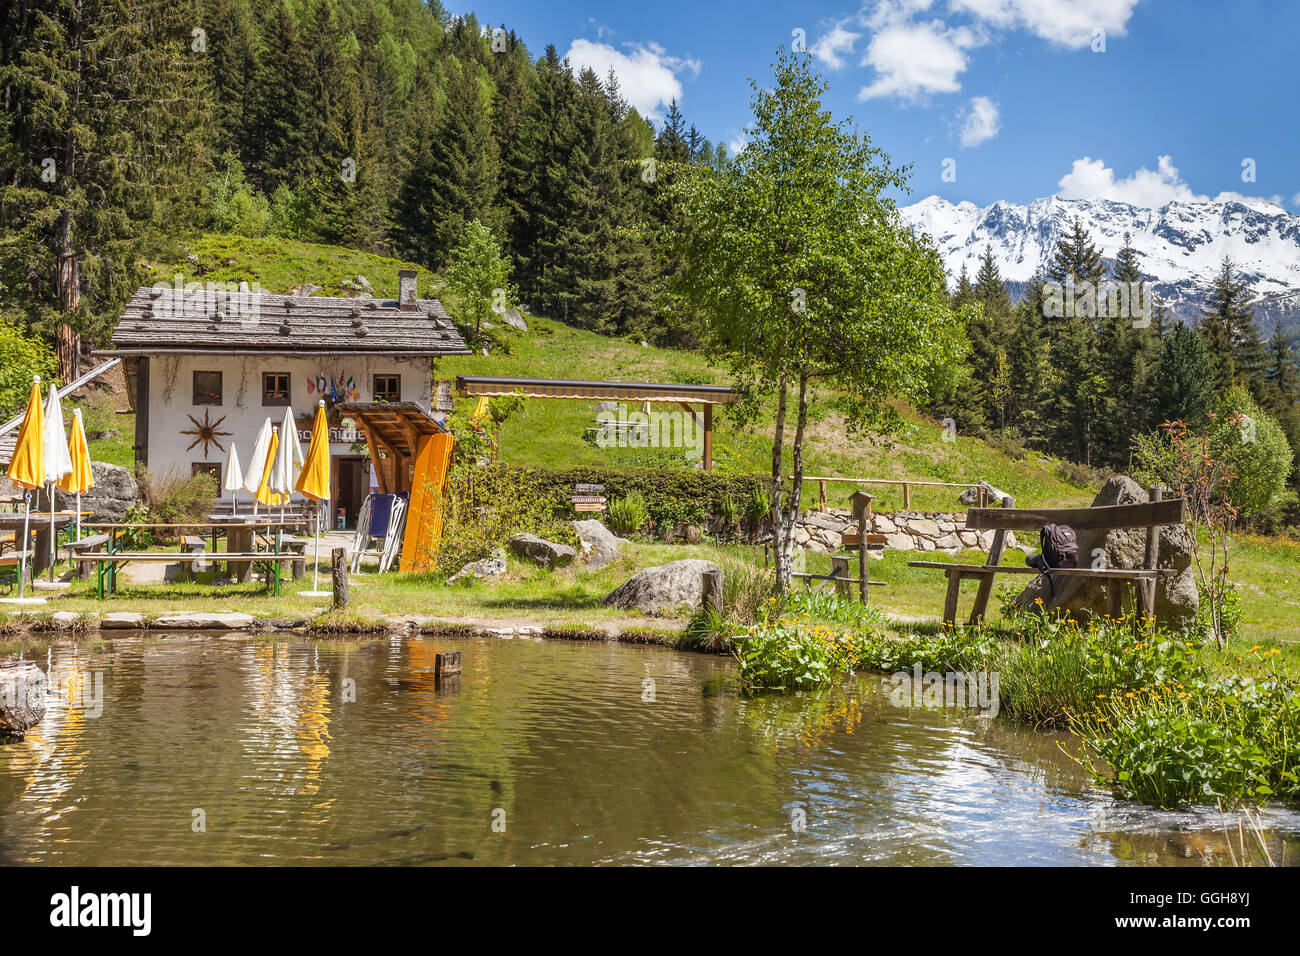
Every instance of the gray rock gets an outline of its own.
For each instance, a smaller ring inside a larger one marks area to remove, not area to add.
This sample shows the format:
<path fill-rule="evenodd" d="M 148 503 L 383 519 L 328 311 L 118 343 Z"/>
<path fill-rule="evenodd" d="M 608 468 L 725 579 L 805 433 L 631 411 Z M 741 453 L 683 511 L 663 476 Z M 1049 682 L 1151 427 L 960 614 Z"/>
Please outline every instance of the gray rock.
<path fill-rule="evenodd" d="M 718 571 L 719 567 L 714 562 L 698 559 L 686 559 L 642 570 L 604 598 L 602 604 L 627 610 L 638 610 L 648 614 L 660 614 L 683 607 L 693 611 L 699 608 L 702 598 L 704 572 Z"/>
<path fill-rule="evenodd" d="M 10 656 L 0 659 L 0 737 L 21 737 L 43 719 L 45 713 L 46 675 L 33 662 Z"/>
<path fill-rule="evenodd" d="M 120 611 L 106 613 L 101 620 L 101 629 L 128 629 L 143 628 L 145 624 L 145 617 L 143 613 L 137 612 L 125 612 Z"/>
<path fill-rule="evenodd" d="M 551 569 L 568 564 L 573 561 L 577 553 L 573 547 L 548 541 L 534 534 L 528 533 L 515 536 L 509 539 L 508 545 L 517 556 L 530 559 Z"/>
<path fill-rule="evenodd" d="M 618 537 L 601 522 L 593 518 L 571 522 L 581 542 L 586 567 L 593 570 L 605 567 L 619 556 L 623 540 Z"/>
<path fill-rule="evenodd" d="M 896 531 L 897 527 L 893 521 L 888 517 L 884 515 L 876 515 L 874 519 L 873 528 L 874 532 L 888 534 Z"/>
<path fill-rule="evenodd" d="M 252 615 L 235 612 L 195 612 L 161 617 L 152 622 L 151 626 L 160 629 L 240 629 L 252 626 L 254 619 Z"/>
<path fill-rule="evenodd" d="M 357 275 L 354 280 L 356 285 L 367 292 L 373 293 L 373 289 L 367 278 L 363 275 Z"/>
<path fill-rule="evenodd" d="M 894 550 L 904 550 L 909 551 L 914 549 L 912 536 L 904 532 L 893 532 L 886 535 L 886 548 Z"/>
<path fill-rule="evenodd" d="M 919 535 L 930 538 L 936 538 L 941 534 L 941 530 L 937 522 L 929 518 L 917 518 L 909 520 L 908 525 L 908 530 L 915 535 Z"/>
<path fill-rule="evenodd" d="M 958 532 L 958 536 L 961 542 L 963 547 L 970 548 L 975 548 L 979 546 L 979 538 L 977 533 L 973 531 L 963 531 Z"/>
<path fill-rule="evenodd" d="M 830 514 L 824 514 L 816 510 L 805 512 L 801 519 L 801 523 L 817 528 L 828 530 L 841 534 L 848 527 L 849 523 L 845 518 Z"/>
<path fill-rule="evenodd" d="M 955 533 L 948 533 L 934 541 L 936 548 L 943 550 L 954 549 L 959 549 L 963 543 L 959 536 Z"/>
<path fill-rule="evenodd" d="M 1192 545 L 1189 533 L 1183 524 L 1161 528 L 1158 568 L 1176 572 L 1158 579 L 1156 588 L 1155 615 L 1160 622 L 1176 629 L 1186 627 L 1194 621 L 1199 603 L 1192 563 Z M 1074 577 L 1055 580 L 1055 594 L 1045 579 L 1037 576 L 1017 597 L 1017 605 L 1024 609 L 1034 608 L 1036 598 L 1042 598 L 1046 611 L 1059 608 L 1072 613 L 1086 610 L 1098 615 L 1104 614 L 1107 608 L 1105 583 L 1100 580 Z M 1146 529 L 1081 531 L 1077 533 L 1080 560 L 1091 560 L 1094 549 L 1105 548 L 1105 567 L 1131 569 L 1144 567 L 1147 536 Z M 1121 475 L 1107 481 L 1092 503 L 1094 507 L 1142 503 L 1149 500 L 1148 493 L 1131 478 Z M 1126 587 L 1129 601 L 1133 596 L 1131 587 Z"/>
<path fill-rule="evenodd" d="M 92 518 L 82 520 L 100 522 L 120 522 L 125 518 L 127 510 L 138 500 L 139 490 L 136 482 L 129 470 L 108 463 L 95 461 L 91 464 L 94 486 L 81 496 L 81 510 L 92 512 Z M 56 489 L 55 496 L 57 508 L 70 510 L 76 506 L 76 496 Z"/>
<path fill-rule="evenodd" d="M 981 481 L 964 490 L 959 496 L 960 503 L 969 507 L 977 506 L 979 499 L 979 489 L 983 486 L 987 491 L 989 505 L 993 507 L 1000 506 L 1002 502 L 1008 495 L 985 481 Z"/>
<path fill-rule="evenodd" d="M 452 576 L 447 579 L 448 584 L 455 583 L 463 579 L 470 578 L 474 579 L 495 576 L 505 573 L 507 566 L 504 552 L 499 550 L 491 557 L 468 563 Z"/>
<path fill-rule="evenodd" d="M 518 310 L 514 309 L 507 309 L 502 316 L 502 321 L 507 325 L 519 331 L 525 332 L 529 329 L 525 320 Z"/>
<path fill-rule="evenodd" d="M 598 413 L 603 412 L 613 412 L 618 410 L 621 403 L 611 400 L 597 403 L 594 408 L 594 412 Z"/>

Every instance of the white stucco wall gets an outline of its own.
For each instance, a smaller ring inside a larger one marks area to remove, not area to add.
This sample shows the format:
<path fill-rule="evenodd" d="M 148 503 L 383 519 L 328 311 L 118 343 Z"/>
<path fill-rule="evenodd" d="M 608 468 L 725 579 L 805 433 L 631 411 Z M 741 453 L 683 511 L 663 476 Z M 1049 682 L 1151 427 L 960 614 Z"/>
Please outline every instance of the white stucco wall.
<path fill-rule="evenodd" d="M 351 379 L 356 394 L 338 397 L 340 401 L 372 401 L 373 374 L 400 374 L 401 401 L 417 403 L 427 410 L 431 408 L 431 359 L 423 358 L 404 359 L 384 356 L 344 355 L 309 357 L 233 356 L 213 355 L 163 355 L 150 357 L 149 386 L 148 469 L 159 476 L 172 472 L 188 476 L 194 462 L 215 462 L 224 465 L 226 453 L 209 444 L 206 456 L 202 442 L 189 449 L 196 436 L 181 433 L 196 430 L 192 417 L 203 424 L 205 410 L 211 423 L 224 418 L 218 428 L 232 435 L 220 438 L 224 448 L 232 441 L 236 444 L 241 464 L 247 469 L 256 436 L 268 416 L 276 427 L 284 421 L 285 405 L 262 405 L 262 372 L 287 372 L 290 377 L 290 397 L 295 420 L 313 415 L 320 396 L 313 385 L 323 375 L 328 393 L 330 378 L 339 383 Z M 222 372 L 222 405 L 193 405 L 193 373 L 197 370 Z M 351 441 L 331 444 L 332 455 L 356 455 Z M 300 432 L 300 440 L 305 454 L 310 435 Z M 240 500 L 250 501 L 248 493 L 241 493 Z M 223 492 L 223 500 L 229 501 L 230 494 Z"/>

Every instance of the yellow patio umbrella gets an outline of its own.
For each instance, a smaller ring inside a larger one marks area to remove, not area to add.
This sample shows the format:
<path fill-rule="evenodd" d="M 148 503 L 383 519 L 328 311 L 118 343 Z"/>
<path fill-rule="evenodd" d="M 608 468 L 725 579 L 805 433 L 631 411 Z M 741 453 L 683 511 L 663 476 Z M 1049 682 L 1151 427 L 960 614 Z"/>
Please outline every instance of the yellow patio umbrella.
<path fill-rule="evenodd" d="M 89 450 L 80 409 L 74 409 L 70 445 L 70 458 L 73 469 L 56 483 L 64 493 L 76 495 L 76 539 L 81 540 L 81 495 L 95 485 L 93 475 Z"/>
<path fill-rule="evenodd" d="M 23 601 L 29 534 L 30 510 L 31 506 L 30 491 L 44 484 L 45 476 L 43 443 L 44 415 L 40 399 L 40 376 L 34 376 L 28 404 L 7 474 L 10 479 L 24 489 L 25 507 L 24 529 L 20 549 L 19 599 Z"/>
<path fill-rule="evenodd" d="M 472 416 L 475 418 L 483 418 L 487 413 L 489 405 L 489 396 L 484 395 L 480 397 Z"/>
<path fill-rule="evenodd" d="M 263 464 L 262 475 L 255 497 L 257 501 L 268 506 L 279 505 L 282 499 L 280 495 L 271 491 L 269 486 L 279 441 L 278 429 L 273 428 L 265 460 Z"/>
<path fill-rule="evenodd" d="M 320 504 L 329 498 L 331 487 L 329 433 L 325 404 L 322 399 L 318 404 L 314 419 L 309 447 L 305 456 L 295 489 L 316 502 L 316 533 L 313 588 L 310 593 L 315 596 L 324 594 L 318 590 L 320 547 Z"/>

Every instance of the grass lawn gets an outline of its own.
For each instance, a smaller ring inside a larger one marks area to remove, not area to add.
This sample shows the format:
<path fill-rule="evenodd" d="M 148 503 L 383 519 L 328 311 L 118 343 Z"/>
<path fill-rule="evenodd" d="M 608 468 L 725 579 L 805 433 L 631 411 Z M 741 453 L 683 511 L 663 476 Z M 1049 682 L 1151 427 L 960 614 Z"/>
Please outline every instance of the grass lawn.
<path fill-rule="evenodd" d="M 431 575 L 364 572 L 352 577 L 347 621 L 379 623 L 385 620 L 447 621 L 482 624 L 539 625 L 552 629 L 620 631 L 645 630 L 673 634 L 685 626 L 686 616 L 651 618 L 602 606 L 600 599 L 641 568 L 689 557 L 762 566 L 763 548 L 750 545 L 677 545 L 632 541 L 617 561 L 598 571 L 564 568 L 551 572 L 510 557 L 507 572 L 498 578 L 447 585 Z M 284 580 L 281 595 L 273 597 L 261 583 L 215 586 L 203 582 L 212 575 L 201 575 L 199 582 L 134 585 L 122 581 L 115 596 L 100 602 L 92 582 L 74 582 L 70 590 L 55 595 L 35 613 L 44 617 L 55 611 L 97 612 L 134 611 L 155 617 L 178 612 L 240 611 L 271 620 L 305 622 L 325 613 L 328 601 L 300 596 L 312 586 L 310 567 L 304 581 Z M 1239 631 L 1225 655 L 1210 650 L 1205 653 L 1228 664 L 1234 658 L 1249 659 L 1252 648 L 1280 648 L 1288 669 L 1300 675 L 1300 601 L 1296 585 L 1300 572 L 1300 545 L 1241 537 L 1233 548 L 1234 577 L 1239 583 L 1244 614 Z M 871 590 L 871 602 L 896 618 L 898 632 L 937 625 L 946 586 L 945 575 L 906 567 L 918 553 L 887 551 L 883 559 L 870 561 L 869 576 L 885 585 Z M 829 573 L 829 556 L 808 552 L 807 571 Z M 959 616 L 968 615 L 978 582 L 964 582 Z M 1018 585 L 1017 579 L 1008 575 L 997 591 L 1008 597 Z M 982 563 L 985 555 L 972 551 L 955 556 L 955 561 Z M 999 620 L 997 593 L 990 606 L 990 621 Z M 1020 559 L 1013 550 L 1005 560 L 1008 565 Z"/>

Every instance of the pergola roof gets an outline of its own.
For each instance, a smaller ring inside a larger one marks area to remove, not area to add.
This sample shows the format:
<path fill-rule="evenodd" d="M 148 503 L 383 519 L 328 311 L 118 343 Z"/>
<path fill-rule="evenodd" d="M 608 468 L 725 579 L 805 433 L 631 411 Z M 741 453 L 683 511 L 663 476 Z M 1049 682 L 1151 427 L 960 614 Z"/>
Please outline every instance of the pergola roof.
<path fill-rule="evenodd" d="M 456 380 L 457 392 L 463 396 L 498 396 L 514 394 L 535 398 L 615 400 L 637 402 L 695 403 L 708 405 L 736 403 L 742 398 L 740 394 L 724 386 L 571 380 L 465 376 L 458 376 Z"/>
<path fill-rule="evenodd" d="M 356 421 L 369 438 L 376 440 L 380 445 L 402 457 L 413 458 L 418 450 L 419 436 L 443 433 L 445 429 L 426 412 L 424 408 L 414 403 L 357 402 L 353 403 L 335 403 L 333 407 L 338 413 Z"/>

